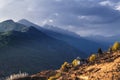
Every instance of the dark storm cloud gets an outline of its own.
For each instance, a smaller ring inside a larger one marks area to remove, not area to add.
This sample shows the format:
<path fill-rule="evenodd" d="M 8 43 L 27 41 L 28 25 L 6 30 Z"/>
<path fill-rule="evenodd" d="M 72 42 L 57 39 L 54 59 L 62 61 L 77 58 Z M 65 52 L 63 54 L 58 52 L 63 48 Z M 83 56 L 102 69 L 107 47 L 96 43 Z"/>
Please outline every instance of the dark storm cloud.
<path fill-rule="evenodd" d="M 86 24 L 87 22 L 90 23 L 88 22 L 97 23 L 102 23 L 100 24 L 104 23 L 108 23 L 113 21 L 113 22 L 118 19 L 120 18 L 120 14 L 119 11 L 117 11 L 107 6 L 102 6 L 97 3 L 92 4 L 92 3 L 88 5 L 87 6 L 88 3 L 82 3 L 83 4 L 84 4 L 84 5 L 79 5 L 82 4 L 80 3 L 81 4 L 76 5 L 76 4 L 72 2 L 71 1 L 72 5 L 68 5 L 61 9 L 64 9 L 60 11 L 64 12 L 64 16 L 68 16 L 65 18 L 69 18 L 73 19 L 74 22 L 72 23 L 74 23 L 78 22 L 77 18 L 75 21 L 74 19 L 76 15 L 76 18 L 78 16 L 82 16 L 82 15 L 87 17 L 90 18 L 88 17 L 92 18 L 90 17 L 95 18 L 97 17 L 97 19 L 93 19 L 93 21 L 90 20 L 92 19 L 86 21 L 85 19 Z M 67 24 L 69 21 L 70 20 L 66 20 Z M 74 16 L 74 17 L 70 17 L 73 16 Z M 70 22 L 71 24 L 71 19 Z M 86 7 L 85 5 L 85 4 L 86 4 Z"/>

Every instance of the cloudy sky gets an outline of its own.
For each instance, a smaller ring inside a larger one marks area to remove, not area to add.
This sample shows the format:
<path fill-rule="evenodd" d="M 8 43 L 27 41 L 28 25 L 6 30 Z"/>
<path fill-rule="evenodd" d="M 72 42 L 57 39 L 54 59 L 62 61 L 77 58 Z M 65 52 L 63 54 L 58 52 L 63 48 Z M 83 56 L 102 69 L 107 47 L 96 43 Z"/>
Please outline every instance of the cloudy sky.
<path fill-rule="evenodd" d="M 2 21 L 8 19 L 12 19 L 16 21 L 17 21 L 24 18 L 29 20 L 40 25 L 48 24 L 53 25 L 69 30 L 77 33 L 81 35 L 82 36 L 96 35 L 100 35 L 107 36 L 116 35 L 120 34 L 120 0 L 0 0 L 0 21 Z"/>

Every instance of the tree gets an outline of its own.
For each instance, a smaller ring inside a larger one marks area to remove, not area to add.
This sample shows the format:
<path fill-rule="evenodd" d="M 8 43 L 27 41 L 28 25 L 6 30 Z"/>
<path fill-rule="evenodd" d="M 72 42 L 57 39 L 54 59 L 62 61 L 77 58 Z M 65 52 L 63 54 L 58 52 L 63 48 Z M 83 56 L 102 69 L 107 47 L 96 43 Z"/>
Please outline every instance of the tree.
<path fill-rule="evenodd" d="M 101 48 L 98 49 L 98 54 L 102 54 L 103 53 Z"/>

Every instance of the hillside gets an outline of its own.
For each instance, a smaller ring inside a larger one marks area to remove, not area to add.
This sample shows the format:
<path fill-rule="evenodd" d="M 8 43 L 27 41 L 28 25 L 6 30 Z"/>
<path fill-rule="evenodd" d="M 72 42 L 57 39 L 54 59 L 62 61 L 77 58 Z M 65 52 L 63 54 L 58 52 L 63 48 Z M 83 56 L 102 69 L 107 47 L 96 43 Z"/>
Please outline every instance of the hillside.
<path fill-rule="evenodd" d="M 34 75 L 28 76 L 24 78 L 14 79 L 17 80 L 48 80 L 48 77 L 55 76 L 56 74 L 60 74 L 59 78 L 54 80 L 120 80 L 120 75 L 119 77 L 120 73 L 120 50 L 112 53 L 110 53 L 106 52 L 98 57 L 97 58 L 95 61 L 91 62 L 87 63 L 89 64 L 84 64 L 80 66 L 71 68 L 68 72 L 64 72 L 58 69 L 59 70 L 52 71 L 54 70 L 44 71 Z M 51 79 L 49 80 L 53 80 L 55 79 Z"/>
<path fill-rule="evenodd" d="M 60 40 L 54 39 L 56 38 L 51 37 L 40 31 L 34 27 L 28 27 L 24 25 L 17 23 L 11 20 L 8 20 L 1 23 L 0 24 L 0 77 L 3 77 L 9 75 L 13 73 L 16 73 L 20 71 L 32 73 L 35 73 L 42 70 L 50 69 L 54 69 L 58 68 L 59 65 L 64 62 L 64 60 L 70 61 L 74 58 L 78 56 L 85 57 L 85 54 L 72 46 Z"/>

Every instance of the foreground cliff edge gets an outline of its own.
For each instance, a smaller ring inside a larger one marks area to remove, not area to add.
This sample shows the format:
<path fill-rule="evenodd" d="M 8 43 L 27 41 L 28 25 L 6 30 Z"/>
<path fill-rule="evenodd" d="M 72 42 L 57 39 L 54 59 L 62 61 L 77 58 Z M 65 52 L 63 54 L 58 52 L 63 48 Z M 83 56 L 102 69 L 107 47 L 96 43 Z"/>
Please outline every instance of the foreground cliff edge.
<path fill-rule="evenodd" d="M 98 57 L 92 62 L 87 63 L 79 66 L 77 67 L 73 67 L 66 72 L 64 71 L 59 70 L 61 69 L 55 70 L 53 70 L 43 71 L 39 73 L 32 75 L 27 76 L 22 78 L 16 79 L 13 80 L 120 80 L 120 50 L 116 50 L 118 51 L 110 52 L 105 52 Z M 50 79 L 50 77 L 54 76 L 52 77 L 57 76 L 57 79 L 54 78 Z"/>

